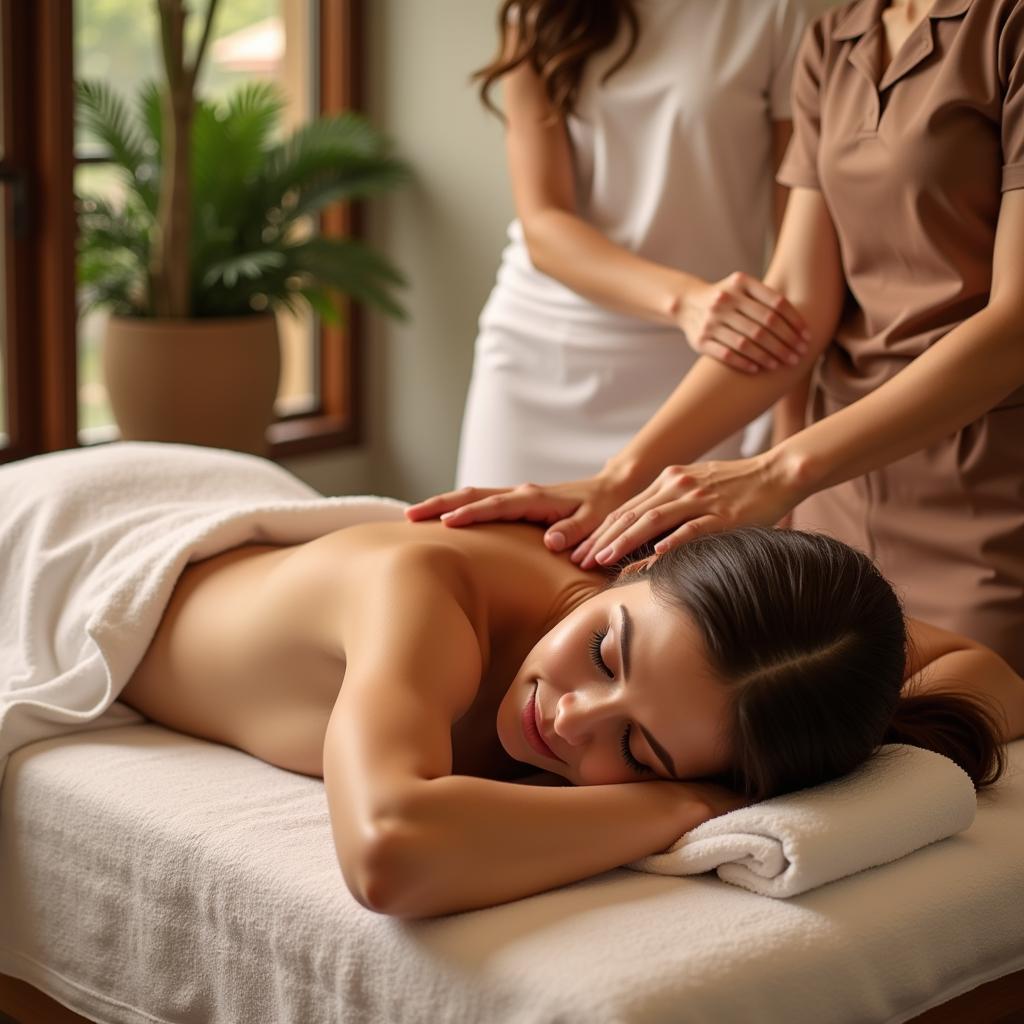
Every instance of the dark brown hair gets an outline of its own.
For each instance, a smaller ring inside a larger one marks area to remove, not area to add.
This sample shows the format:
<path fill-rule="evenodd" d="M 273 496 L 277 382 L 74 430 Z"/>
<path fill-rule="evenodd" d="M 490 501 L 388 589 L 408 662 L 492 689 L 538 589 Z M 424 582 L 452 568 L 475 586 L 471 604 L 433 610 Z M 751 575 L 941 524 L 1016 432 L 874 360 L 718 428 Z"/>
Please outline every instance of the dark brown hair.
<path fill-rule="evenodd" d="M 908 743 L 945 755 L 964 769 L 978 788 L 993 784 L 1003 771 L 1004 759 L 995 712 L 978 696 L 953 689 L 908 695 L 902 693 L 907 653 L 907 638 L 903 610 L 892 587 L 866 555 L 828 536 L 789 530 L 746 528 L 697 539 L 658 558 L 647 573 L 657 598 L 686 612 L 701 631 L 710 665 L 732 690 L 733 786 L 756 800 L 827 781 L 855 769 L 883 743 Z"/>
<path fill-rule="evenodd" d="M 612 45 L 624 23 L 627 31 L 627 44 L 623 53 L 601 80 L 606 80 L 625 63 L 634 51 L 639 33 L 639 24 L 633 0 L 504 0 L 499 11 L 498 20 L 500 43 L 497 53 L 491 62 L 474 73 L 472 78 L 480 83 L 480 97 L 485 106 L 501 116 L 490 97 L 490 91 L 497 80 L 526 61 L 539 76 L 551 105 L 558 114 L 566 116 L 574 112 L 584 67 L 590 57 Z"/>

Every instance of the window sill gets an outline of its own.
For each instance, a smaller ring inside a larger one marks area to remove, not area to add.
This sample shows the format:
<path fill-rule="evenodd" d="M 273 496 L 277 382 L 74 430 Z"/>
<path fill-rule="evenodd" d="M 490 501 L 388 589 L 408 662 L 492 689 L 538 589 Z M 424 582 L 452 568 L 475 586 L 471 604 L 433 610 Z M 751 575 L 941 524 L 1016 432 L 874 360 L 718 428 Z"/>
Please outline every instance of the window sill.
<path fill-rule="evenodd" d="M 360 438 L 354 424 L 348 418 L 328 415 L 317 415 L 276 421 L 268 430 L 269 447 L 269 457 L 277 459 L 353 446 L 359 443 Z"/>

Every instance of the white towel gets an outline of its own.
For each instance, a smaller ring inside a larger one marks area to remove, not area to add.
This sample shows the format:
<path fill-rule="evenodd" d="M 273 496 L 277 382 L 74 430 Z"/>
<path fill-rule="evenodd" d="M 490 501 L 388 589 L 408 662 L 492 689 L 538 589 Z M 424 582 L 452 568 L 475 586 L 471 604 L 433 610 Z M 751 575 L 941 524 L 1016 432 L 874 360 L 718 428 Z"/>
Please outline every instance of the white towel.
<path fill-rule="evenodd" d="M 113 704 L 149 645 L 179 575 L 187 564 L 245 543 L 298 543 L 356 523 L 401 519 L 403 504 L 387 498 L 325 498 L 270 461 L 224 451 L 173 445 L 122 443 L 37 457 L 0 468 L 0 780 L 10 752 L 27 743 L 67 732 L 139 720 L 124 704 Z"/>
<path fill-rule="evenodd" d="M 636 870 L 668 875 L 690 875 L 716 870 L 721 879 L 763 895 L 787 898 L 849 875 L 896 860 L 920 848 L 969 828 L 975 818 L 976 798 L 973 782 L 961 768 L 941 755 L 912 746 L 885 745 L 858 770 L 832 782 L 754 804 L 712 819 L 687 833 L 665 851 L 627 865 Z"/>

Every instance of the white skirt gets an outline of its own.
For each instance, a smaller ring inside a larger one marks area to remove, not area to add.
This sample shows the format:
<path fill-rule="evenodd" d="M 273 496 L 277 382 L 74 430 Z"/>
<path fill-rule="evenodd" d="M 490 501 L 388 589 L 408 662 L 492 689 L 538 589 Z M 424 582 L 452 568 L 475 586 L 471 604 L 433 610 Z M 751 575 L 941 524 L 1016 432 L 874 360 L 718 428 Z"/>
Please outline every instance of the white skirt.
<path fill-rule="evenodd" d="M 622 331 L 623 318 L 610 314 L 607 328 L 542 315 L 502 295 L 497 288 L 482 316 L 462 429 L 455 486 L 506 486 L 523 482 L 554 483 L 593 475 L 638 432 L 660 407 L 698 358 L 679 331 L 638 322 L 636 331 Z M 763 450 L 768 438 L 770 420 L 768 414 L 705 454 L 704 458 L 733 458 Z"/>

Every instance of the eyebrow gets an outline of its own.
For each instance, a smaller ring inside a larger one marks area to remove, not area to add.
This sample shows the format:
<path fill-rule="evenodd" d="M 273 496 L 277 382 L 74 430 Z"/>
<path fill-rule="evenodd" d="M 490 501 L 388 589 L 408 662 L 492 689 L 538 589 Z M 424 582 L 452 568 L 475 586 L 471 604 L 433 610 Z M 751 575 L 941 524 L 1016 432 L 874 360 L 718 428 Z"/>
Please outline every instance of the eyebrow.
<path fill-rule="evenodd" d="M 674 779 L 678 777 L 674 763 L 671 757 L 667 751 L 653 736 L 644 726 L 637 723 L 639 729 L 655 753 Z"/>
<path fill-rule="evenodd" d="M 619 610 L 621 615 L 620 644 L 620 657 L 624 679 L 628 681 L 630 669 L 630 645 L 632 634 L 632 624 L 624 604 L 619 604 Z"/>
<path fill-rule="evenodd" d="M 621 615 L 620 644 L 620 656 L 624 680 L 628 681 L 629 673 L 629 661 L 630 645 L 632 637 L 632 624 L 624 604 L 620 604 L 619 609 Z M 674 762 L 668 752 L 643 725 L 637 724 L 637 726 L 654 752 L 673 778 L 678 775 Z"/>

